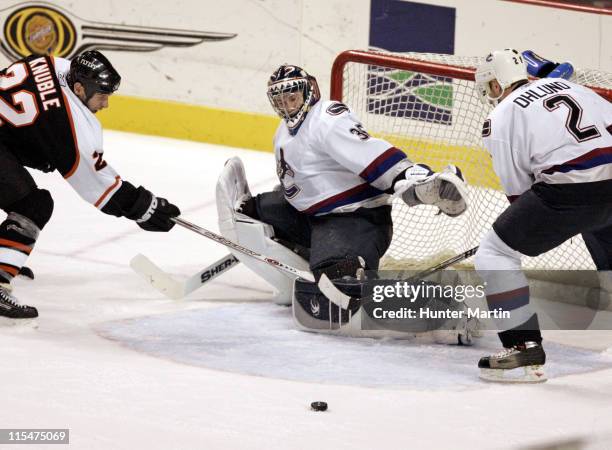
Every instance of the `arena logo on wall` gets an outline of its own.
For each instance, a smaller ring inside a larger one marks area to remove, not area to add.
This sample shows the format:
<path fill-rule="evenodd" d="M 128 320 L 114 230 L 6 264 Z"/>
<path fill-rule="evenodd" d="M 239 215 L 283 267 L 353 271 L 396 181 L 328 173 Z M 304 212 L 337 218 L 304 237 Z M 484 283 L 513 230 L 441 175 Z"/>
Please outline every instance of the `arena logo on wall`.
<path fill-rule="evenodd" d="M 404 53 L 413 52 L 454 54 L 455 8 L 444 7 L 399 0 L 372 0 L 370 22 L 370 50 Z M 406 118 L 448 125 L 452 125 L 453 90 L 451 80 L 447 78 L 421 74 L 406 71 L 370 66 L 368 76 L 368 111 L 375 114 Z"/>
<path fill-rule="evenodd" d="M 11 60 L 19 59 L 31 54 L 52 55 L 68 58 L 89 49 L 129 51 L 156 51 L 166 46 L 177 47 L 187 47 L 197 45 L 205 41 L 220 41 L 234 38 L 238 34 L 123 25 L 95 22 L 82 19 L 56 6 L 43 2 L 24 2 L 0 11 L 0 21 L 3 25 L 3 38 L 0 44 L 0 50 Z"/>

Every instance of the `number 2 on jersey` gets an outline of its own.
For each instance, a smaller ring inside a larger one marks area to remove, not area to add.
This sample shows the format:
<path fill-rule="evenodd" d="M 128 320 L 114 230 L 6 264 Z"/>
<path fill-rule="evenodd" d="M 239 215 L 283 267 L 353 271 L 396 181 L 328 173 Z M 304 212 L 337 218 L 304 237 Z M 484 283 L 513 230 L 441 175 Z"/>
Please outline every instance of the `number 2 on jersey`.
<path fill-rule="evenodd" d="M 4 98 L 0 97 L 0 127 L 7 121 L 17 127 L 26 126 L 32 124 L 36 119 L 39 113 L 34 94 L 26 90 L 22 90 L 12 94 L 12 105 L 5 100 Z M 0 91 L 5 91 L 16 87 L 23 83 L 29 74 L 24 63 L 16 63 L 9 67 L 3 75 L 0 75 Z M 14 106 L 19 108 L 18 110 Z"/>
<path fill-rule="evenodd" d="M 581 106 L 570 96 L 566 94 L 560 94 L 549 98 L 544 101 L 545 108 L 549 111 L 554 111 L 562 104 L 568 108 L 569 112 L 565 125 L 568 130 L 577 141 L 578 142 L 582 142 L 602 136 L 595 125 L 581 127 L 581 121 L 583 110 Z"/>
<path fill-rule="evenodd" d="M 105 168 L 107 165 L 106 161 L 104 161 L 103 156 L 103 154 L 96 151 L 92 154 L 92 158 L 96 161 L 95 162 L 94 166 L 97 172 Z"/>

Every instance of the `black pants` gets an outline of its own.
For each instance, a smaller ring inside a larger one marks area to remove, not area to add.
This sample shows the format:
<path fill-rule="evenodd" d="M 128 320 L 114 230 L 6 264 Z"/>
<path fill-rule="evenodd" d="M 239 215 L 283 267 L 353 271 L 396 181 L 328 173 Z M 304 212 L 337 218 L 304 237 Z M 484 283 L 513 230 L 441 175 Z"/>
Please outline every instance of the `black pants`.
<path fill-rule="evenodd" d="M 24 167 L 13 154 L 0 144 L 0 209 L 7 211 L 11 205 L 25 197 L 37 188 L 36 184 L 29 172 Z"/>
<path fill-rule="evenodd" d="M 493 225 L 494 230 L 507 245 L 525 255 L 536 256 L 553 249 L 577 234 L 582 234 L 589 252 L 598 270 L 610 270 L 612 265 L 612 180 L 600 182 L 568 184 L 555 184 L 537 183 L 524 193 L 502 213 Z M 534 314 L 527 322 L 516 328 L 499 333 L 500 340 L 505 348 L 529 341 L 542 342 L 537 315 Z"/>
<path fill-rule="evenodd" d="M 287 202 L 281 192 L 268 192 L 258 195 L 254 198 L 256 213 L 258 219 L 273 226 L 277 238 L 310 249 L 309 263 L 312 272 L 348 258 L 360 256 L 365 259 L 367 270 L 378 270 L 380 260 L 390 245 L 393 232 L 390 206 L 383 206 L 375 208 L 361 208 L 354 212 L 319 216 L 309 216 L 298 211 Z"/>
<path fill-rule="evenodd" d="M 554 185 L 543 183 L 536 184 L 522 195 L 500 215 L 493 225 L 495 232 L 510 247 L 528 256 L 536 256 L 556 247 L 577 234 L 582 234 L 588 250 L 592 257 L 598 270 L 612 270 L 612 180 L 589 183 L 565 184 Z"/>

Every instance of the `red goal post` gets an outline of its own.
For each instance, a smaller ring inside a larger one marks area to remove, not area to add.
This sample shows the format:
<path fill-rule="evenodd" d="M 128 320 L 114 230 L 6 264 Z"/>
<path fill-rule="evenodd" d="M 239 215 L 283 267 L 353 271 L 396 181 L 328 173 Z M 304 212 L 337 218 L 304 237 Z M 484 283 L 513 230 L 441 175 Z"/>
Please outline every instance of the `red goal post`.
<path fill-rule="evenodd" d="M 480 101 L 474 87 L 474 70 L 485 58 L 438 54 L 406 53 L 398 54 L 375 51 L 349 50 L 340 54 L 333 63 L 331 77 L 331 99 L 345 102 L 359 118 L 370 133 L 384 138 L 405 151 L 413 161 L 427 163 L 437 170 L 450 163 L 458 165 L 463 171 L 470 186 L 470 207 L 464 215 L 455 219 L 436 214 L 438 209 L 427 206 L 408 208 L 397 199 L 393 206 L 395 236 L 382 267 L 423 267 L 434 262 L 465 251 L 477 245 L 496 217 L 507 207 L 508 203 L 500 188 L 499 181 L 492 168 L 490 157 L 482 145 L 481 138 L 482 125 L 490 109 Z M 592 269 L 594 266 L 580 235 L 564 243 L 558 248 L 536 258 L 525 258 L 524 267 L 531 269 Z M 612 102 L 612 74 L 600 71 L 577 69 L 572 81 L 588 86 Z"/>
<path fill-rule="evenodd" d="M 331 78 L 330 99 L 342 101 L 343 83 L 344 79 L 341 75 L 346 64 L 351 62 L 356 63 L 377 65 L 396 69 L 422 71 L 434 75 L 445 76 L 474 82 L 475 66 L 457 66 L 416 59 L 416 53 L 398 54 L 358 50 L 348 50 L 339 54 L 332 65 Z M 607 73 L 608 77 L 598 86 L 597 78 L 593 78 L 594 83 L 589 82 L 588 73 L 604 73 L 602 72 L 577 69 L 578 82 L 592 89 L 612 103 L 612 74 Z M 448 56 L 450 61 L 453 55 L 436 55 L 442 57 Z M 610 88 L 605 86 L 606 81 L 611 84 Z M 419 54 L 425 57 L 432 54 Z"/>

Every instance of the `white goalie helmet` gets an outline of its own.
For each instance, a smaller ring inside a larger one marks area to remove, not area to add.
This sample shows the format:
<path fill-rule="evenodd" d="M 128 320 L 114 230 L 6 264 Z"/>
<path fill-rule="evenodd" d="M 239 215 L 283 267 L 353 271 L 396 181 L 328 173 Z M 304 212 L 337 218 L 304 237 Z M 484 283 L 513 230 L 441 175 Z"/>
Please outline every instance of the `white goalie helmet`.
<path fill-rule="evenodd" d="M 320 93 L 316 79 L 301 68 L 297 66 L 284 64 L 279 67 L 271 76 L 268 83 L 267 93 L 270 103 L 279 116 L 284 119 L 289 130 L 292 134 L 296 133 L 311 107 L 320 99 Z"/>
<path fill-rule="evenodd" d="M 479 66 L 475 74 L 476 87 L 484 103 L 496 105 L 504 90 L 520 80 L 528 80 L 526 64 L 518 51 L 513 49 L 495 50 L 487 56 L 484 63 Z M 496 96 L 491 92 L 490 82 L 496 79 L 502 89 L 502 93 Z"/>

